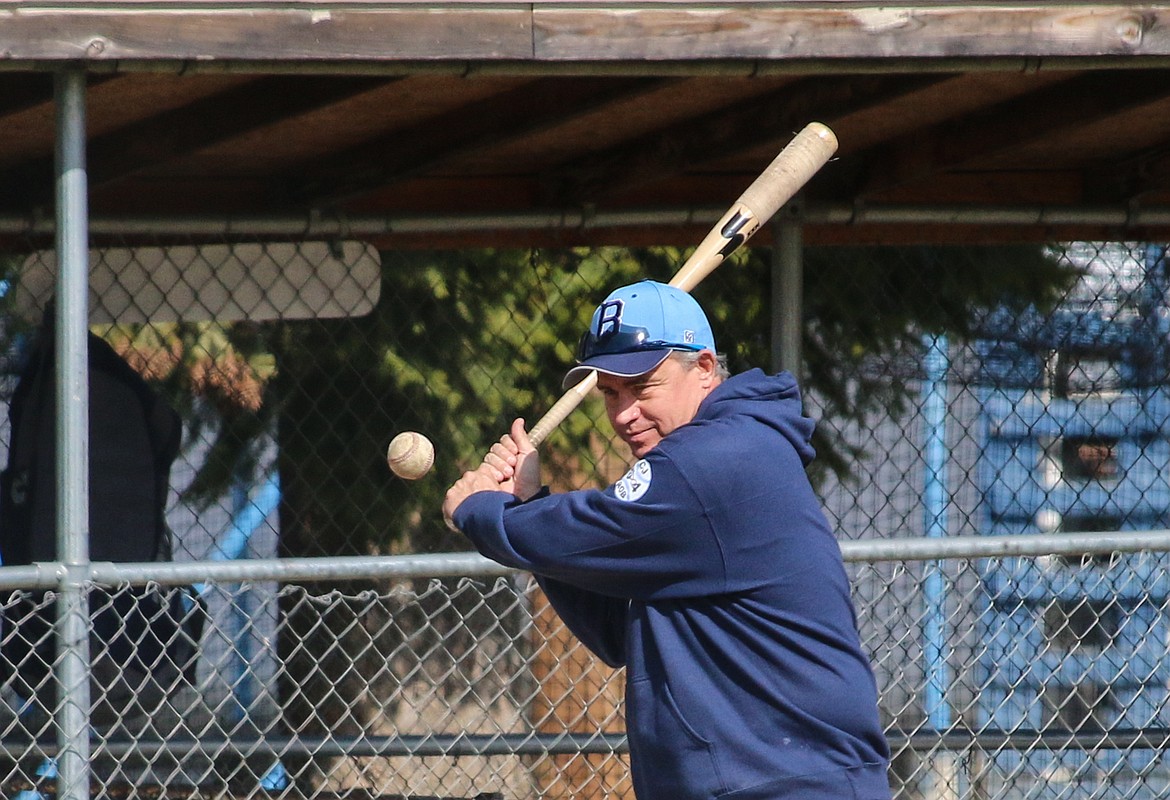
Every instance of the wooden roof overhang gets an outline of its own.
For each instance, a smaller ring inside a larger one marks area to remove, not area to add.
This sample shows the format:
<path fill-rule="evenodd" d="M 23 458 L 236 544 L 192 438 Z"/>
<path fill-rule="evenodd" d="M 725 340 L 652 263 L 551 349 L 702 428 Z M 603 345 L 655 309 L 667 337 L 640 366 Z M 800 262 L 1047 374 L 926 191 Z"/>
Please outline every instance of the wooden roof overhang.
<path fill-rule="evenodd" d="M 789 212 L 805 221 L 805 241 L 841 243 L 1170 238 L 1170 3 L 1018 3 L 700 2 L 452 2 L 135 0 L 119 2 L 0 2 L 0 232 L 42 230 L 52 202 L 54 73 L 66 67 L 86 70 L 90 207 L 94 231 L 278 232 L 287 236 L 353 233 L 388 246 L 693 243 L 799 128 L 813 119 L 830 125 L 841 141 L 837 158 L 816 175 Z"/>

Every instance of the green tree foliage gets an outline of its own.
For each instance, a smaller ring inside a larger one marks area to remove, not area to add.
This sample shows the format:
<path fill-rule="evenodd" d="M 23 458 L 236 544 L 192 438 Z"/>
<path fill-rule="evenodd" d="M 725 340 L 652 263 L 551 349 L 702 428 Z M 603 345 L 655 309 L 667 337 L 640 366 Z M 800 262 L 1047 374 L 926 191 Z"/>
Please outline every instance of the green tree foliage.
<path fill-rule="evenodd" d="M 107 329 L 102 332 L 139 371 L 158 382 L 188 422 L 190 436 L 211 435 L 216 442 L 186 497 L 206 503 L 224 493 L 231 479 L 256 461 L 264 434 L 277 431 L 282 489 L 282 547 L 285 555 L 354 554 L 464 549 L 467 543 L 442 525 L 440 509 L 444 492 L 463 470 L 474 465 L 517 415 L 533 424 L 561 394 L 560 382 L 594 307 L 612 288 L 644 278 L 668 281 L 688 254 L 679 248 L 550 250 L 384 252 L 382 297 L 372 313 L 360 318 L 221 326 L 206 323 Z M 1001 305 L 1051 305 L 1078 275 L 1039 247 L 969 248 L 821 248 L 805 250 L 803 390 L 815 393 L 825 418 L 817 433 L 818 467 L 844 474 L 863 457 L 830 434 L 845 424 L 903 411 L 916 376 L 924 332 L 969 336 L 975 312 Z M 738 254 L 695 289 L 734 372 L 771 365 L 771 250 L 762 247 Z M 590 398 L 542 447 L 550 480 L 563 486 L 600 482 L 595 463 L 610 430 L 597 398 Z M 385 463 L 385 446 L 401 430 L 420 430 L 436 444 L 436 463 L 431 475 L 411 483 L 392 476 Z"/>
<path fill-rule="evenodd" d="M 864 426 L 873 418 L 902 415 L 914 391 L 907 382 L 919 378 L 923 334 L 946 334 L 960 341 L 974 336 L 973 324 L 982 312 L 1002 305 L 1019 310 L 1029 305 L 1050 309 L 1081 274 L 1042 246 L 936 247 L 818 247 L 805 250 L 803 276 L 803 391 L 817 393 L 826 423 L 819 425 L 813 439 L 819 455 L 812 469 L 814 479 L 826 469 L 843 478 L 859 477 L 848 473 L 866 456 L 831 434 L 851 422 Z M 726 344 L 733 373 L 756 365 L 767 369 L 771 362 L 770 333 L 771 250 L 755 249 L 737 266 L 725 265 L 694 292 L 707 307 L 721 342 Z"/>
<path fill-rule="evenodd" d="M 288 554 L 379 552 L 466 549 L 466 541 L 444 528 L 439 511 L 445 490 L 463 470 L 475 465 L 516 416 L 538 417 L 559 395 L 561 375 L 572 361 L 573 345 L 587 323 L 599 293 L 637 273 L 640 266 L 625 253 L 568 252 L 536 255 L 527 251 L 481 251 L 477 252 L 397 252 L 384 254 L 384 290 L 377 308 L 365 318 L 289 324 L 283 331 L 277 352 L 277 376 L 272 389 L 280 398 L 281 477 L 286 501 L 282 525 L 282 542 Z M 411 483 L 394 477 L 385 464 L 385 448 L 392 436 L 403 429 L 424 432 L 436 447 L 436 463 L 428 477 Z M 593 426 L 587 413 L 568 422 L 550 440 L 548 448 L 569 453 L 587 448 Z"/>
<path fill-rule="evenodd" d="M 384 295 L 375 312 L 363 319 L 288 325 L 282 336 L 274 388 L 281 397 L 281 469 L 288 503 L 282 525 L 286 550 L 294 554 L 462 549 L 467 543 L 442 527 L 438 512 L 444 491 L 463 469 L 474 465 L 517 415 L 533 423 L 560 394 L 560 380 L 595 304 L 614 287 L 646 277 L 669 281 L 686 252 L 668 248 L 633 250 L 612 248 L 587 251 L 406 252 L 384 254 Z M 805 269 L 806 391 L 816 392 L 836 424 L 819 426 L 817 442 L 820 466 L 843 472 L 859 457 L 827 433 L 842 423 L 904 408 L 923 332 L 969 335 L 973 311 L 1003 303 L 1052 303 L 1076 275 L 1035 247 L 1016 248 L 817 248 L 808 250 Z M 717 271 L 694 291 L 709 313 L 734 372 L 770 364 L 770 250 L 754 250 Z M 590 468 L 597 429 L 609 431 L 595 398 L 561 427 L 544 447 L 549 469 L 578 470 L 576 481 L 596 482 Z M 395 432 L 408 429 L 423 431 L 436 444 L 437 460 L 431 476 L 412 483 L 393 478 L 384 464 L 384 447 Z"/>

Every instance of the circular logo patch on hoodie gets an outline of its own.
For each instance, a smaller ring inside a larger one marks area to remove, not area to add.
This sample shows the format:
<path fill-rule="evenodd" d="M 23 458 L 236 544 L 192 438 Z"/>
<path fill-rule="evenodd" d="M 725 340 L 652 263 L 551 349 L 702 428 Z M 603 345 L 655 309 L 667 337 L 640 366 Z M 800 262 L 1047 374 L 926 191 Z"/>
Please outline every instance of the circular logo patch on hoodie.
<path fill-rule="evenodd" d="M 645 460 L 638 460 L 614 486 L 615 495 L 619 500 L 628 501 L 635 501 L 641 498 L 649 489 L 652 478 L 652 472 L 650 464 Z"/>

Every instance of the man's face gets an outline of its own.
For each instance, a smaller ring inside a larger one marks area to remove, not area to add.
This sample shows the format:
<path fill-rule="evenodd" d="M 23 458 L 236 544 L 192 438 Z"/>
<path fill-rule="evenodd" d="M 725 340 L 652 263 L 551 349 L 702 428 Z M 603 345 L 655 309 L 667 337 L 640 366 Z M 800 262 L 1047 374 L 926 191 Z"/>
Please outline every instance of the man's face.
<path fill-rule="evenodd" d="M 697 364 L 688 368 L 673 355 L 649 373 L 632 378 L 622 378 L 599 373 L 598 386 L 604 398 L 608 417 L 615 431 L 630 447 L 635 457 L 641 458 L 670 433 L 693 419 L 702 401 L 717 383 L 715 355 L 703 350 Z"/>

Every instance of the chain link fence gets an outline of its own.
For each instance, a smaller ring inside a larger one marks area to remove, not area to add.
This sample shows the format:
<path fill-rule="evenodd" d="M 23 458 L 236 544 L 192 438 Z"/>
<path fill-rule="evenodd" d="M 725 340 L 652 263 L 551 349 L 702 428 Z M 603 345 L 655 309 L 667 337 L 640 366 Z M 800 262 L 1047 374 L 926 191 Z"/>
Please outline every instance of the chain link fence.
<path fill-rule="evenodd" d="M 594 660 L 562 626 L 529 577 L 483 562 L 440 519 L 442 493 L 518 415 L 539 416 L 552 402 L 595 303 L 614 287 L 646 276 L 667 280 L 686 254 L 673 248 L 383 253 L 361 242 L 99 241 L 91 267 L 91 570 L 89 588 L 93 788 L 96 797 L 520 797 L 631 798 L 622 715 L 623 676 Z M 819 421 L 813 478 L 849 563 L 863 642 L 872 659 L 893 752 L 891 783 L 898 798 L 1097 798 L 1165 796 L 1170 583 L 1161 532 L 1170 513 L 1170 428 L 1167 283 L 1163 248 L 1143 243 L 1067 243 L 993 248 L 806 248 L 802 381 L 808 413 Z M 0 507 L 3 702 L 0 706 L 1 795 L 26 799 L 53 796 L 60 698 L 53 627 L 59 574 L 36 565 L 53 560 L 51 449 L 40 439 L 54 424 L 44 376 L 55 263 L 42 241 L 5 254 L 2 384 L 6 457 Z M 770 252 L 748 251 L 696 289 L 734 370 L 772 366 Z M 591 398 L 544 445 L 546 478 L 555 490 L 607 483 L 624 473 L 629 457 Z M 403 482 L 386 469 L 385 446 L 400 430 L 422 430 L 436 444 L 436 467 L 424 480 Z M 1136 544 L 1124 532 L 1156 532 Z"/>

